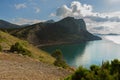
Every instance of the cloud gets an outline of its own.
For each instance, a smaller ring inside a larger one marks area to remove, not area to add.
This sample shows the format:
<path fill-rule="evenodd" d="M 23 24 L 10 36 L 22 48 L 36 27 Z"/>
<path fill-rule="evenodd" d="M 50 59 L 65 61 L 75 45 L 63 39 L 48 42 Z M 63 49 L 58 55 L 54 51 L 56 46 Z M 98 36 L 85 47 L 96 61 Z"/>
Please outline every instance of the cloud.
<path fill-rule="evenodd" d="M 12 22 L 19 25 L 29 24 L 33 24 L 41 22 L 44 22 L 46 20 L 33 19 L 34 20 L 22 18 L 15 18 L 17 19 L 13 19 Z"/>
<path fill-rule="evenodd" d="M 88 23 L 87 26 L 89 28 L 87 28 L 91 33 L 95 33 L 104 34 L 115 33 L 120 34 L 120 30 L 119 32 L 120 28 L 120 25 L 119 27 L 120 23 L 120 22 L 112 22 L 108 21 L 106 22 L 99 22 L 95 23 L 97 22 Z"/>
<path fill-rule="evenodd" d="M 71 8 L 70 10 L 66 5 L 63 5 L 63 6 L 57 9 L 56 16 L 57 16 L 63 17 L 70 16 L 72 11 L 71 12 Z"/>
<path fill-rule="evenodd" d="M 36 6 L 35 11 L 37 13 L 39 13 L 40 12 L 40 8 L 37 8 Z"/>
<path fill-rule="evenodd" d="M 120 30 L 119 24 L 120 26 L 120 11 L 110 12 L 106 12 L 102 13 L 93 11 L 93 9 L 92 5 L 87 4 L 83 4 L 78 1 L 74 1 L 69 5 L 71 6 L 64 5 L 60 7 L 56 10 L 56 13 L 52 13 L 52 15 L 62 18 L 69 16 L 77 18 L 83 18 L 85 21 L 87 25 L 88 30 L 92 32 L 96 32 L 94 31 L 102 33 L 103 31 L 103 33 L 108 32 L 106 33 L 113 32 L 118 32 L 120 33 L 119 29 Z M 115 1 L 115 2 L 120 1 L 120 0 L 115 0 Z M 110 2 L 114 1 L 114 0 L 110 0 L 112 1 Z"/>
<path fill-rule="evenodd" d="M 113 20 L 117 19 L 115 20 L 119 21 L 120 15 L 120 11 L 112 12 L 108 12 L 104 13 L 94 12 L 93 9 L 92 5 L 87 4 L 83 4 L 78 1 L 73 1 L 70 5 L 70 7 L 69 7 L 66 5 L 64 5 L 60 7 L 57 9 L 55 14 L 53 15 L 60 17 L 65 18 L 63 17 L 72 16 L 78 18 L 90 18 L 94 20 L 100 19 L 100 21 L 102 21 L 107 20 L 105 21 L 109 20 L 111 20 L 115 19 Z"/>
<path fill-rule="evenodd" d="M 15 4 L 15 8 L 17 9 L 26 8 L 27 7 L 25 3 L 20 3 L 22 4 Z"/>
<path fill-rule="evenodd" d="M 91 5 L 85 4 L 81 4 L 81 3 L 77 1 L 73 1 L 70 6 L 69 8 L 67 5 L 64 5 L 58 8 L 56 12 L 56 16 L 59 16 L 63 18 L 64 17 L 71 16 L 73 16 L 76 17 L 74 16 L 78 17 L 82 17 L 87 16 L 94 15 L 97 13 L 92 13 L 93 8 L 92 7 Z"/>

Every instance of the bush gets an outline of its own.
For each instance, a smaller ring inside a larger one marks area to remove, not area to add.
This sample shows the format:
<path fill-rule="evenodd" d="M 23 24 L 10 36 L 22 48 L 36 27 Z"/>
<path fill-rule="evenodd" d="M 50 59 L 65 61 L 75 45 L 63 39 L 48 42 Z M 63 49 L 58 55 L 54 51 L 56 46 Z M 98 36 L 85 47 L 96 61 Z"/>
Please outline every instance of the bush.
<path fill-rule="evenodd" d="M 0 44 L 0 53 L 2 50 L 2 46 Z"/>
<path fill-rule="evenodd" d="M 104 62 L 101 66 L 93 65 L 90 66 L 90 69 L 85 68 L 81 67 L 80 67 L 76 70 L 74 74 L 66 78 L 65 80 L 120 80 L 120 61 L 116 59 L 112 61 L 111 60 L 111 64 L 107 61 L 108 62 Z"/>
<path fill-rule="evenodd" d="M 17 52 L 19 54 L 26 55 L 31 57 L 32 56 L 31 52 L 23 47 L 22 44 L 21 44 L 18 42 L 16 42 L 14 46 L 13 44 L 10 49 L 11 52 Z"/>
<path fill-rule="evenodd" d="M 56 59 L 56 62 L 55 60 L 54 65 L 59 67 L 66 68 L 68 67 L 67 63 L 63 60 L 60 60 Z"/>
<path fill-rule="evenodd" d="M 57 51 L 53 52 L 52 56 L 57 59 L 55 60 L 54 65 L 59 67 L 66 68 L 69 66 L 67 64 L 65 60 L 64 62 L 63 56 L 61 50 L 55 50 Z"/>

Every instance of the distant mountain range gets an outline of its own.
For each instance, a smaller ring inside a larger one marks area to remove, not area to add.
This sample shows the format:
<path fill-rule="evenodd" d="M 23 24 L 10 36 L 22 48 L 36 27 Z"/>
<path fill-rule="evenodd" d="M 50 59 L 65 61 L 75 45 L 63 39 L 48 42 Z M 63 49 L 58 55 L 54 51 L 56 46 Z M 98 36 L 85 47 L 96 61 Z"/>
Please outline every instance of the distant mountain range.
<path fill-rule="evenodd" d="M 5 28 L 20 28 L 21 26 L 14 24 L 11 23 L 3 20 L 0 20 L 0 28 L 4 29 Z"/>
<path fill-rule="evenodd" d="M 20 38 L 24 39 L 37 46 L 50 45 L 62 44 L 77 43 L 88 41 L 96 40 L 100 40 L 102 38 L 92 35 L 94 34 L 89 33 L 86 29 L 86 25 L 83 19 L 75 19 L 72 17 L 67 17 L 57 22 L 52 21 L 52 20 L 47 22 L 43 22 L 35 24 L 25 27 L 17 29 L 15 29 L 11 31 L 10 30 L 10 34 L 11 34 Z"/>

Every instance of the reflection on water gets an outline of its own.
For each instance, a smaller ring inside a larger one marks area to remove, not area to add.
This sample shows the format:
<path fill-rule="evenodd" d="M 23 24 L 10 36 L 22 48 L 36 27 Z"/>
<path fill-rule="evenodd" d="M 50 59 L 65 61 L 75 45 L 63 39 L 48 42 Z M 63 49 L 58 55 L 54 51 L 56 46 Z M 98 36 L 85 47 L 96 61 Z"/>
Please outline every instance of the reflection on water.
<path fill-rule="evenodd" d="M 72 66 L 77 66 L 75 60 L 76 62 L 76 57 L 78 56 L 82 56 L 84 53 L 85 48 L 87 43 L 80 43 L 82 44 L 78 44 L 66 45 L 61 45 L 55 46 L 43 47 L 42 49 L 50 53 L 53 53 L 56 49 L 60 49 L 62 51 L 64 58 L 68 64 L 70 64 Z"/>
<path fill-rule="evenodd" d="M 77 67 L 81 65 L 87 67 L 88 67 L 92 64 L 96 64 L 99 65 L 103 62 L 101 61 L 111 60 L 116 59 L 114 58 L 120 59 L 120 46 L 113 43 L 109 41 L 105 40 L 100 40 L 102 41 L 92 41 L 85 43 L 80 44 L 68 45 L 64 45 L 54 46 L 46 47 L 42 48 L 42 49 L 47 51 L 51 53 L 57 49 L 61 49 L 63 53 L 63 55 L 69 65 Z"/>

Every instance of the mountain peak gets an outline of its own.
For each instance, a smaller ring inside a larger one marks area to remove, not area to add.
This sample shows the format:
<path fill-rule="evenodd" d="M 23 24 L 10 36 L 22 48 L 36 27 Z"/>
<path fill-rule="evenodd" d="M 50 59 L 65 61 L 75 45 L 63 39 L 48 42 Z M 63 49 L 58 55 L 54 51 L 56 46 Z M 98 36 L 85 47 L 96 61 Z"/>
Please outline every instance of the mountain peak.
<path fill-rule="evenodd" d="M 54 23 L 55 21 L 51 19 L 51 20 L 46 21 L 45 23 Z"/>
<path fill-rule="evenodd" d="M 64 26 L 68 28 L 70 32 L 74 33 L 75 32 L 80 32 L 82 29 L 82 31 L 86 31 L 86 25 L 84 20 L 82 19 L 76 19 L 73 17 L 67 17 L 63 19 L 58 22 L 60 24 L 58 25 Z"/>
<path fill-rule="evenodd" d="M 72 17 L 67 17 L 63 19 L 70 20 L 74 20 L 76 18 Z"/>
<path fill-rule="evenodd" d="M 85 21 L 82 19 L 77 19 L 73 17 L 66 17 L 63 19 L 61 20 L 70 21 Z"/>

